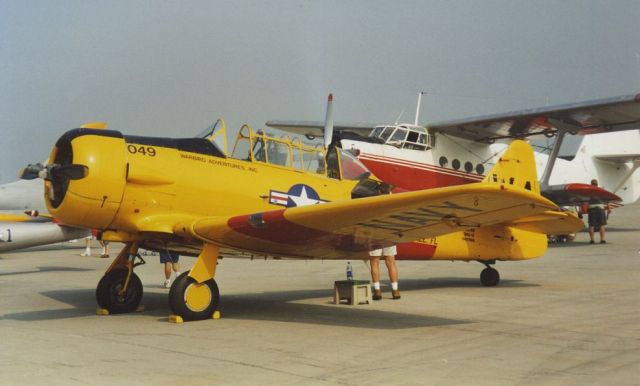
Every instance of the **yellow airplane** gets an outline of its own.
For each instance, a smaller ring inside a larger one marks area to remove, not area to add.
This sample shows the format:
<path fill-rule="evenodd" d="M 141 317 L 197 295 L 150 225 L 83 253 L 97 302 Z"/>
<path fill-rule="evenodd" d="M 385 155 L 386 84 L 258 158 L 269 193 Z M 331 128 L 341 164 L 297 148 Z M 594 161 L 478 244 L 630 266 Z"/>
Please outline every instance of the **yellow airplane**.
<path fill-rule="evenodd" d="M 547 246 L 546 233 L 569 233 L 581 228 L 583 223 L 572 214 L 561 212 L 555 204 L 540 195 L 532 149 L 525 142 L 515 141 L 481 183 L 380 196 L 389 186 L 374 177 L 353 155 L 337 147 L 311 148 L 296 140 L 272 137 L 243 126 L 230 153 L 216 142 L 226 135 L 223 121 L 217 126 L 203 138 L 167 138 L 127 136 L 117 131 L 81 128 L 68 131 L 55 143 L 48 166 L 38 167 L 29 166 L 23 173 L 24 179 L 39 175 L 45 179 L 45 199 L 51 215 L 66 224 L 102 230 L 102 239 L 122 242 L 126 245 L 98 283 L 96 293 L 98 306 L 112 313 L 132 312 L 139 305 L 143 294 L 141 281 L 133 271 L 140 261 L 137 249 L 168 250 L 198 257 L 193 267 L 175 280 L 168 294 L 171 310 L 186 321 L 211 318 L 219 303 L 219 289 L 214 279 L 220 252 L 303 259 L 368 259 L 368 250 L 418 240 L 417 245 L 436 246 L 432 259 L 479 261 L 488 264 L 497 260 L 521 260 L 543 256 Z"/>

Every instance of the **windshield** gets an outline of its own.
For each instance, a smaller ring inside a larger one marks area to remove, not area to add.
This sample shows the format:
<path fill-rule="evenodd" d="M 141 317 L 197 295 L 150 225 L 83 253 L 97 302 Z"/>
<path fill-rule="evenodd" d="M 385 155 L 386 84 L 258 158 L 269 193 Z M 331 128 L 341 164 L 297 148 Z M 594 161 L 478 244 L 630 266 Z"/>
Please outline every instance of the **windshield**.
<path fill-rule="evenodd" d="M 214 130 L 214 125 L 212 125 L 203 130 L 201 132 L 194 136 L 196 138 L 206 138 L 210 137 Z"/>
<path fill-rule="evenodd" d="M 217 148 L 222 150 L 227 157 L 228 155 L 227 149 L 226 126 L 222 119 L 218 119 L 217 121 L 196 135 L 195 138 L 200 138 L 205 139 L 214 144 Z"/>
<path fill-rule="evenodd" d="M 375 127 L 373 131 L 369 134 L 369 137 L 379 137 L 383 130 L 384 130 L 384 126 L 377 126 L 379 127 Z"/>
<path fill-rule="evenodd" d="M 385 142 L 389 138 L 394 131 L 396 129 L 393 127 L 387 127 L 379 134 L 379 138 L 383 139 Z"/>
<path fill-rule="evenodd" d="M 402 143 L 405 139 L 407 135 L 407 130 L 399 128 L 397 128 L 392 137 L 386 142 L 391 143 L 398 144 Z"/>
<path fill-rule="evenodd" d="M 343 179 L 354 180 L 360 180 L 368 177 L 371 173 L 364 164 L 363 164 L 353 155 L 349 152 L 339 148 L 340 153 L 340 157 L 342 176 Z"/>

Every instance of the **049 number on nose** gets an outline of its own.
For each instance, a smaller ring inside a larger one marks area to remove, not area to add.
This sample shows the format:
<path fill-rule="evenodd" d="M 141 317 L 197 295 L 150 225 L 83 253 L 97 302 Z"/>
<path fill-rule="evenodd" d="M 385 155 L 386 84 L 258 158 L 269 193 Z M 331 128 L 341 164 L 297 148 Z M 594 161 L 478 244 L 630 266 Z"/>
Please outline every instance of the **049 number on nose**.
<path fill-rule="evenodd" d="M 148 156 L 153 157 L 156 155 L 156 150 L 154 147 L 148 146 L 138 146 L 131 144 L 127 146 L 129 153 L 134 154 L 139 154 Z"/>

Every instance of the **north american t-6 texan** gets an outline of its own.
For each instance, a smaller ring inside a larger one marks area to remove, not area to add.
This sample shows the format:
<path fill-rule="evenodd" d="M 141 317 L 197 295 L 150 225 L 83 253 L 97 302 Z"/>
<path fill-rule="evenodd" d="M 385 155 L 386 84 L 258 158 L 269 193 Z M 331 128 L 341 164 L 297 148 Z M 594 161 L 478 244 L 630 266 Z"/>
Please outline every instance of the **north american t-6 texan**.
<path fill-rule="evenodd" d="M 583 223 L 573 214 L 560 211 L 557 205 L 541 195 L 532 148 L 523 141 L 515 140 L 480 181 L 466 185 L 419 190 L 387 195 L 389 187 L 348 151 L 325 140 L 324 146 L 310 147 L 296 139 L 272 137 L 245 125 L 239 131 L 232 149 L 217 145 L 226 135 L 223 124 L 216 124 L 201 136 L 194 138 L 167 138 L 132 136 L 101 128 L 101 124 L 91 124 L 64 133 L 55 144 L 47 165 L 31 165 L 23 171 L 23 178 L 43 177 L 46 204 L 52 216 L 65 224 L 99 230 L 103 240 L 118 241 L 126 244 L 97 285 L 96 296 L 99 307 L 113 314 L 136 310 L 143 296 L 142 284 L 133 269 L 142 262 L 138 249 L 167 250 L 197 257 L 194 266 L 174 281 L 169 292 L 169 306 L 176 315 L 186 320 L 210 319 L 218 308 L 220 296 L 215 277 L 219 256 L 260 256 L 299 259 L 367 259 L 369 250 L 397 244 L 414 254 L 407 257 L 418 259 L 478 261 L 488 266 L 482 272 L 482 281 L 489 285 L 498 283 L 498 272 L 489 265 L 497 260 L 523 260 L 543 256 L 547 246 L 547 234 L 577 231 Z M 329 134 L 333 128 L 330 102 L 324 129 Z M 415 251 L 428 252 L 420 257 Z"/>

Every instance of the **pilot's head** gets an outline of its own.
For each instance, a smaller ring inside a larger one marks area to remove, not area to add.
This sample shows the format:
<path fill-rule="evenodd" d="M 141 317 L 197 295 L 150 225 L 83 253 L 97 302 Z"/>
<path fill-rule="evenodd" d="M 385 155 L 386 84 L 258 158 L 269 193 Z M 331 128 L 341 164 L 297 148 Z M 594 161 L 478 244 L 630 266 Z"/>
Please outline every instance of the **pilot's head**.
<path fill-rule="evenodd" d="M 598 182 L 597 179 L 592 179 L 591 181 L 591 185 L 594 186 L 598 186 Z"/>

